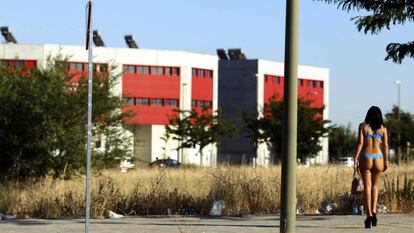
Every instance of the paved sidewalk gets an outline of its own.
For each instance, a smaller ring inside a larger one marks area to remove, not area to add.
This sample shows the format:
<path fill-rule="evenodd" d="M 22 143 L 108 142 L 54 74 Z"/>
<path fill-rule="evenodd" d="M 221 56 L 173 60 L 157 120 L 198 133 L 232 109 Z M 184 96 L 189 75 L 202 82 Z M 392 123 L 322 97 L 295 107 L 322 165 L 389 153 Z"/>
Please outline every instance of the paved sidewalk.
<path fill-rule="evenodd" d="M 243 233 L 253 232 L 262 233 L 279 232 L 279 216 L 268 215 L 268 216 L 230 217 L 211 218 L 205 217 L 195 217 L 191 218 L 183 217 L 167 217 L 163 216 L 145 217 L 137 217 L 117 219 L 95 219 L 91 221 L 90 232 L 109 233 L 171 233 L 228 233 L 232 232 Z M 379 226 L 373 229 L 364 229 L 363 224 L 364 216 L 297 216 L 297 233 L 304 233 L 313 232 L 318 233 L 336 233 L 347 232 L 358 233 L 356 232 L 414 233 L 414 214 L 398 215 L 390 215 L 379 215 Z M 0 221 L 0 233 L 61 233 L 84 232 L 84 221 L 79 219 L 51 220 L 31 219 L 26 220 Z"/>

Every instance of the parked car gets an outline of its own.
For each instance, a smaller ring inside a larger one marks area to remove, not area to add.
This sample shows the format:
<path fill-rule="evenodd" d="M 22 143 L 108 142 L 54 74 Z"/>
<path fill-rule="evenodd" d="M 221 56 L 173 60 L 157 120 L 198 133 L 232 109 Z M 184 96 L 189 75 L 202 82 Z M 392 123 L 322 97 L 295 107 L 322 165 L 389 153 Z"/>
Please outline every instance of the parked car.
<path fill-rule="evenodd" d="M 174 159 L 159 159 L 152 162 L 151 162 L 149 166 L 155 168 L 179 168 L 181 165 L 182 164 L 178 161 Z"/>
<path fill-rule="evenodd" d="M 337 159 L 337 164 L 346 166 L 351 167 L 354 165 L 354 158 L 352 157 L 341 157 Z"/>

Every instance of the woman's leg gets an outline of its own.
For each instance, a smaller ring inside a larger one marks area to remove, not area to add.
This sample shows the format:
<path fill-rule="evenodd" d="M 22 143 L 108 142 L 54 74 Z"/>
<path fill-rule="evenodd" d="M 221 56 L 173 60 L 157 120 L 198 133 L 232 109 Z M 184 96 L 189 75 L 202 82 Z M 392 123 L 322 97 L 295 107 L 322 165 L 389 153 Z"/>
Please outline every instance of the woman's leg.
<path fill-rule="evenodd" d="M 360 161 L 360 170 L 364 186 L 364 193 L 366 204 L 367 217 L 368 216 L 372 216 L 372 211 L 371 207 L 372 199 L 371 194 L 372 196 L 371 170 L 373 166 L 373 162 L 371 159 L 365 158 L 361 158 Z"/>
<path fill-rule="evenodd" d="M 379 177 L 381 174 L 383 170 L 384 163 L 382 158 L 378 158 L 373 161 L 372 178 L 372 212 L 375 213 L 377 212 L 378 195 L 379 185 Z"/>

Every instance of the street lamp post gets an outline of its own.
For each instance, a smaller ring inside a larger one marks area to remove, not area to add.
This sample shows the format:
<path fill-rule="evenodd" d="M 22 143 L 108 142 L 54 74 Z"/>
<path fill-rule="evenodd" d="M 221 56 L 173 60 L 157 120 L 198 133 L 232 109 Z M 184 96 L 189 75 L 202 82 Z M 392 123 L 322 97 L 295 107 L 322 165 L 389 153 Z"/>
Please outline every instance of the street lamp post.
<path fill-rule="evenodd" d="M 398 166 L 400 164 L 401 154 L 400 142 L 401 138 L 401 125 L 400 120 L 401 122 L 400 115 L 400 91 L 401 81 L 399 80 L 397 80 L 393 83 L 397 85 L 397 109 L 398 125 L 398 129 L 397 146 L 397 155 L 396 162 Z"/>
<path fill-rule="evenodd" d="M 92 40 L 93 36 L 92 31 L 92 15 L 93 13 L 92 8 L 93 4 L 91 0 L 89 0 L 87 4 L 87 35 L 86 48 L 88 51 L 88 115 L 87 138 L 86 173 L 86 192 L 85 197 L 86 195 L 85 222 L 85 233 L 90 233 L 90 205 L 91 200 L 90 196 L 91 176 L 91 149 L 92 129 L 91 131 L 92 125 L 92 95 L 93 65 Z"/>

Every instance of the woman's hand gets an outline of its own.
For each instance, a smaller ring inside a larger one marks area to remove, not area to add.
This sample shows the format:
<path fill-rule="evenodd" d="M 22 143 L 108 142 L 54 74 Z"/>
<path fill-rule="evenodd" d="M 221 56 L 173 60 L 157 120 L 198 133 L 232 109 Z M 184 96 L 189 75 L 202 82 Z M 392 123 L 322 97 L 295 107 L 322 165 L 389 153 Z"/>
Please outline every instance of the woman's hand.
<path fill-rule="evenodd" d="M 384 167 L 383 172 L 384 172 L 388 169 L 389 165 L 389 161 L 388 160 L 384 160 Z"/>

